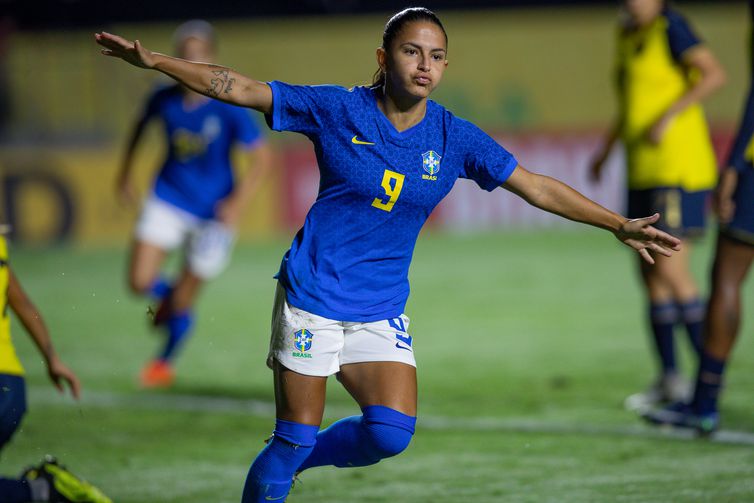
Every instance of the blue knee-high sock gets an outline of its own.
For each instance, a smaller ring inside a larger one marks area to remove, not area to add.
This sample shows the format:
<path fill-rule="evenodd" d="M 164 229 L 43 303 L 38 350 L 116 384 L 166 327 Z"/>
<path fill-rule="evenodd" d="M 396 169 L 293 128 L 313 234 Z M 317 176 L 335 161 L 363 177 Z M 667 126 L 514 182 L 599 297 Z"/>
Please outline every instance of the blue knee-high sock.
<path fill-rule="evenodd" d="M 30 486 L 26 480 L 10 479 L 0 477 L 0 503 L 28 503 L 34 500 L 32 496 Z"/>
<path fill-rule="evenodd" d="M 650 304 L 649 315 L 653 338 L 661 369 L 663 375 L 674 372 L 676 368 L 675 350 L 673 336 L 673 328 L 677 321 L 678 317 L 677 309 L 675 304 L 671 302 Z"/>
<path fill-rule="evenodd" d="M 179 313 L 174 313 L 169 316 L 166 325 L 168 336 L 164 347 L 159 356 L 161 361 L 170 362 L 176 354 L 182 343 L 188 336 L 193 326 L 193 315 L 190 310 Z"/>
<path fill-rule="evenodd" d="M 318 426 L 308 425 L 277 419 L 273 437 L 266 447 L 261 451 L 252 464 L 248 473 L 243 493 L 242 503 L 251 503 L 275 501 L 284 501 L 290 490 L 294 474 L 298 471 L 300 465 L 312 450 L 316 442 Z"/>
<path fill-rule="evenodd" d="M 172 290 L 172 286 L 165 276 L 158 276 L 154 281 L 148 289 L 146 293 L 151 297 L 157 300 L 163 300 L 170 294 Z"/>
<path fill-rule="evenodd" d="M 723 360 L 718 360 L 707 353 L 703 352 L 701 357 L 692 404 L 692 409 L 698 414 L 708 414 L 717 412 L 717 406 L 719 394 L 721 389 L 726 362 Z"/>
<path fill-rule="evenodd" d="M 385 406 L 369 406 L 362 409 L 363 415 L 341 419 L 317 435 L 317 443 L 313 451 L 300 467 L 299 471 L 318 466 L 333 465 L 337 467 L 356 467 L 374 464 L 382 459 L 396 455 L 403 451 L 408 445 L 415 430 L 416 417 L 408 416 Z"/>
<path fill-rule="evenodd" d="M 680 317 L 686 328 L 689 340 L 697 356 L 701 357 L 702 349 L 702 334 L 704 322 L 706 314 L 706 307 L 704 302 L 700 299 L 695 299 L 679 305 Z"/>

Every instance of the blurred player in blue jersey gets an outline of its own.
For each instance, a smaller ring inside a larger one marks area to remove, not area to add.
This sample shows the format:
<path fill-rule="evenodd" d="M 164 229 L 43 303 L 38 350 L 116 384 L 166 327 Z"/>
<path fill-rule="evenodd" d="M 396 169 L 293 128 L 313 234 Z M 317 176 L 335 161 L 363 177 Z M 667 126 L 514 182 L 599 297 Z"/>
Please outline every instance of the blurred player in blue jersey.
<path fill-rule="evenodd" d="M 626 153 L 628 196 L 628 216 L 632 218 L 657 212 L 663 215 L 657 227 L 685 239 L 683 250 L 669 259 L 659 258 L 654 268 L 640 262 L 640 273 L 648 303 L 647 315 L 659 367 L 658 375 L 647 390 L 626 398 L 627 409 L 644 410 L 658 403 L 687 399 L 691 388 L 690 382 L 679 372 L 675 351 L 674 328 L 680 324 L 685 328 L 694 351 L 700 352 L 705 307 L 689 266 L 693 239 L 704 231 L 708 196 L 716 181 L 716 161 L 704 113 L 700 102 L 723 84 L 725 75 L 711 50 L 700 40 L 682 16 L 668 7 L 663 0 L 623 0 L 626 17 L 619 28 L 617 48 L 617 87 L 619 102 L 619 117 L 592 169 L 593 177 L 598 180 L 611 145 L 620 137 Z"/>
<path fill-rule="evenodd" d="M 741 317 L 741 288 L 754 259 L 754 35 L 750 40 L 750 71 L 752 75 L 752 83 L 746 102 L 742 121 L 726 167 L 723 171 L 715 195 L 715 205 L 720 222 L 716 251 L 711 273 L 711 290 L 704 333 L 704 344 L 693 397 L 690 403 L 676 403 L 664 409 L 651 411 L 645 416 L 650 422 L 668 424 L 696 429 L 703 433 L 709 433 L 719 427 L 718 398 L 722 384 L 724 371 L 738 334 Z M 754 27 L 754 0 L 749 0 L 751 27 Z"/>
<path fill-rule="evenodd" d="M 4 234 L 8 228 L 0 223 L 0 450 L 8 443 L 18 429 L 26 411 L 26 391 L 23 367 L 16 353 L 11 337 L 10 310 L 16 315 L 36 345 L 46 365 L 49 378 L 61 393 L 67 385 L 75 399 L 79 399 L 80 385 L 77 376 L 58 357 L 41 314 L 23 289 L 20 282 L 11 269 L 7 244 Z M 0 476 L 0 503 L 59 502 L 76 502 L 109 503 L 109 499 L 97 489 L 84 481 L 80 480 L 59 464 L 53 458 L 47 457 L 40 465 L 27 469 L 19 478 L 8 478 Z"/>
<path fill-rule="evenodd" d="M 630 221 L 600 206 L 555 179 L 527 172 L 503 147 L 474 125 L 457 117 L 427 97 L 440 82 L 447 65 L 447 36 L 437 16 L 423 8 L 410 8 L 395 15 L 386 23 L 382 46 L 375 51 L 379 69 L 372 86 L 347 89 L 336 86 L 299 86 L 276 82 L 258 82 L 225 67 L 198 64 L 153 53 L 139 44 L 105 32 L 95 35 L 105 54 L 120 58 L 137 66 L 160 70 L 200 93 L 264 112 L 272 129 L 303 133 L 313 142 L 321 175 L 319 195 L 281 263 L 273 312 L 269 362 L 274 374 L 277 416 L 273 437 L 251 465 L 243 495 L 244 503 L 285 500 L 295 473 L 319 466 L 355 467 L 371 465 L 406 449 L 416 428 L 417 394 L 413 340 L 404 308 L 409 294 L 408 270 L 419 231 L 433 209 L 460 178 L 470 179 L 489 192 L 501 186 L 543 209 L 571 219 L 604 228 L 652 262 L 650 251 L 669 256 L 680 241 L 650 226 L 659 215 Z M 362 409 L 363 414 L 343 419 L 321 431 L 327 377 L 334 374 Z"/>
<path fill-rule="evenodd" d="M 146 200 L 136 228 L 128 275 L 130 288 L 136 293 L 150 295 L 158 304 L 154 322 L 167 333 L 165 342 L 158 356 L 143 369 L 140 379 L 144 387 L 166 387 L 174 380 L 173 360 L 180 346 L 191 332 L 194 321 L 193 306 L 201 285 L 221 273 L 229 260 L 234 239 L 234 230 L 244 208 L 256 189 L 270 162 L 269 150 L 247 110 L 210 99 L 179 85 L 158 88 L 149 98 L 144 112 L 134 127 L 117 182 L 118 195 L 127 203 L 136 201 L 131 179 L 132 158 L 147 123 L 156 118 L 162 121 L 168 143 L 166 159 L 156 179 L 152 193 Z M 177 55 L 189 60 L 211 62 L 214 56 L 215 36 L 212 27 L 204 21 L 191 21 L 179 26 L 174 38 Z M 185 264 L 178 278 L 170 281 L 159 273 L 167 253 L 185 244 Z M 230 157 L 234 146 L 239 145 L 250 154 L 252 171 L 239 183 L 235 182 Z"/>

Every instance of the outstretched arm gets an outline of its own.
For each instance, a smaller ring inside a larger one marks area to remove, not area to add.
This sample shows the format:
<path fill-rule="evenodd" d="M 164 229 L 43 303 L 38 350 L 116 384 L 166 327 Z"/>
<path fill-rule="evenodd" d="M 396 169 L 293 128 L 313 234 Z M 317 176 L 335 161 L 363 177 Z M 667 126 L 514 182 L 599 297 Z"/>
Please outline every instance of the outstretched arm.
<path fill-rule="evenodd" d="M 519 165 L 502 187 L 518 195 L 532 205 L 565 218 L 611 231 L 619 240 L 637 251 L 645 261 L 653 265 L 654 261 L 649 251 L 651 251 L 667 256 L 680 249 L 680 240 L 664 232 L 658 230 L 651 226 L 659 219 L 659 213 L 645 218 L 630 220 L 601 206 L 560 181 L 549 177 L 532 173 Z"/>
<path fill-rule="evenodd" d="M 240 74 L 229 68 L 211 64 L 193 62 L 150 51 L 140 44 L 138 40 L 133 42 L 116 35 L 102 32 L 95 34 L 95 41 L 104 48 L 101 52 L 105 55 L 122 59 L 137 67 L 158 70 L 198 93 L 236 105 L 252 108 L 263 113 L 270 113 L 272 108 L 272 92 L 269 86 L 265 83 L 254 80 Z"/>
<path fill-rule="evenodd" d="M 80 393 L 80 385 L 77 376 L 65 365 L 59 359 L 55 351 L 46 326 L 39 311 L 26 294 L 12 271 L 9 271 L 8 302 L 10 307 L 18 317 L 38 348 L 46 363 L 49 377 L 58 390 L 64 392 L 63 382 L 67 382 L 73 396 L 78 400 Z"/>

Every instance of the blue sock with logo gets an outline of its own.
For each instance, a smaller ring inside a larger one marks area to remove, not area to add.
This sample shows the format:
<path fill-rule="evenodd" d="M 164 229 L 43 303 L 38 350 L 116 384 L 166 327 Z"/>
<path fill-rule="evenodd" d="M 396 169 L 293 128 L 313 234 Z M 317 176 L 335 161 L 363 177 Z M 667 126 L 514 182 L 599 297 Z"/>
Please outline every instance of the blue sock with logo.
<path fill-rule="evenodd" d="M 242 503 L 251 503 L 275 501 L 284 501 L 290 490 L 294 474 L 298 471 L 301 464 L 309 455 L 313 449 L 315 444 L 319 427 L 278 419 L 276 422 L 273 436 L 267 445 L 258 455 L 252 464 L 248 473 L 242 496 Z"/>
<path fill-rule="evenodd" d="M 692 404 L 692 408 L 694 412 L 701 415 L 713 413 L 717 412 L 717 406 L 719 394 L 721 389 L 726 362 L 723 360 L 718 360 L 707 353 L 703 352 L 701 357 Z"/>
<path fill-rule="evenodd" d="M 662 303 L 650 303 L 649 314 L 653 338 L 655 345 L 655 349 L 658 356 L 663 374 L 674 372 L 676 368 L 675 349 L 674 345 L 673 330 L 678 318 L 677 308 L 674 302 L 666 302 Z"/>
<path fill-rule="evenodd" d="M 32 501 L 36 501 L 32 496 L 30 486 L 26 480 L 9 479 L 0 477 L 0 502 L 5 503 L 28 503 Z"/>
<path fill-rule="evenodd" d="M 174 313 L 169 316 L 166 324 L 166 328 L 168 333 L 167 340 L 163 349 L 160 354 L 159 358 L 166 362 L 170 362 L 176 354 L 182 343 L 187 337 L 192 329 L 194 320 L 192 312 L 190 310 L 180 313 Z"/>
<path fill-rule="evenodd" d="M 697 356 L 701 357 L 702 349 L 702 335 L 703 327 L 706 315 L 706 307 L 704 302 L 700 299 L 694 299 L 679 306 L 681 320 L 685 325 L 689 340 Z"/>
<path fill-rule="evenodd" d="M 384 406 L 369 406 L 362 409 L 363 415 L 350 417 L 339 420 L 317 435 L 317 443 L 313 451 L 300 467 L 299 472 L 313 467 L 333 465 L 337 467 L 351 467 L 366 466 L 377 463 L 382 459 L 397 455 L 407 447 L 415 430 L 416 418 Z"/>

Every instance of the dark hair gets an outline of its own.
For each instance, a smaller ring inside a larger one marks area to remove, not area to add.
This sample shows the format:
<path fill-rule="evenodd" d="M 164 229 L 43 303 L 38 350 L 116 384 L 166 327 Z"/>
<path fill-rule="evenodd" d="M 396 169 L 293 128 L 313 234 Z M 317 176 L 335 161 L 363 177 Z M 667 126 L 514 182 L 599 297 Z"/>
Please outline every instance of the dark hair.
<path fill-rule="evenodd" d="M 383 34 L 382 49 L 389 50 L 395 38 L 407 24 L 420 21 L 428 22 L 436 25 L 442 30 L 447 45 L 448 39 L 447 34 L 439 18 L 429 9 L 422 7 L 411 7 L 403 10 L 392 16 L 386 23 Z M 378 68 L 373 77 L 372 87 L 382 87 L 385 82 L 385 74 L 383 70 Z"/>

